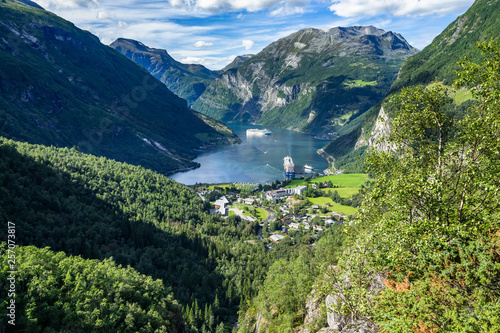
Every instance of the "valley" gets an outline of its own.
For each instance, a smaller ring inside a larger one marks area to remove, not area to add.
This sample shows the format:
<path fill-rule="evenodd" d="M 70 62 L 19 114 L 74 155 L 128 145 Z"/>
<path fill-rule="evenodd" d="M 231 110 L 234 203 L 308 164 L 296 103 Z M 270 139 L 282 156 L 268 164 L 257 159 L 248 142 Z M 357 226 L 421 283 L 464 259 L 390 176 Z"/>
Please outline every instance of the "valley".
<path fill-rule="evenodd" d="M 416 38 L 429 38 L 426 26 L 416 24 L 410 38 L 391 30 L 404 20 L 425 22 L 451 11 L 447 4 L 432 3 L 441 12 L 430 12 L 425 2 L 385 4 L 391 13 L 366 18 L 344 0 L 326 6 L 323 2 L 150 1 L 143 4 L 90 1 L 1 0 L 0 5 L 0 268 L 0 332 L 350 333 L 405 332 L 500 332 L 500 27 L 500 0 L 477 0 L 420 51 L 409 43 Z M 361 22 L 353 26 L 334 26 L 331 22 Z M 327 14 L 329 25 L 320 24 Z"/>

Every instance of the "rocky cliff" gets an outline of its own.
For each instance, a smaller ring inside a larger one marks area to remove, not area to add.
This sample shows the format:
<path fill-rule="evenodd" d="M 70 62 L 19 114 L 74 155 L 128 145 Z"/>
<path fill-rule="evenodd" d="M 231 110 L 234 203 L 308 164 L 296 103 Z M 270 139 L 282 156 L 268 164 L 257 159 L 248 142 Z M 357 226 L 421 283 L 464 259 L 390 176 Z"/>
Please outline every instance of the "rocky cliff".
<path fill-rule="evenodd" d="M 208 86 L 206 90 L 193 105 L 194 109 L 223 121 L 257 123 L 275 126 L 310 133 L 331 135 L 351 119 L 357 117 L 379 101 L 387 91 L 394 80 L 403 61 L 409 56 L 417 52 L 401 35 L 381 30 L 371 26 L 339 27 L 328 30 L 304 29 L 271 44 L 259 53 L 237 66 L 226 71 Z"/>

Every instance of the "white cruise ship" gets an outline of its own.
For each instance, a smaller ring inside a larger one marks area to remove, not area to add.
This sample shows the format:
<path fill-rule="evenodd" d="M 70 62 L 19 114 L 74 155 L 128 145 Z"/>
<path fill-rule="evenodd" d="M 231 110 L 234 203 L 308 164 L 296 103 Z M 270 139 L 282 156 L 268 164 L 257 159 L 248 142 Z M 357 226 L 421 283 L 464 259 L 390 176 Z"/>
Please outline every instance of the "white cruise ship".
<path fill-rule="evenodd" d="M 272 132 L 266 129 L 247 129 L 246 131 L 246 135 L 249 136 L 264 136 L 271 135 L 272 133 Z"/>

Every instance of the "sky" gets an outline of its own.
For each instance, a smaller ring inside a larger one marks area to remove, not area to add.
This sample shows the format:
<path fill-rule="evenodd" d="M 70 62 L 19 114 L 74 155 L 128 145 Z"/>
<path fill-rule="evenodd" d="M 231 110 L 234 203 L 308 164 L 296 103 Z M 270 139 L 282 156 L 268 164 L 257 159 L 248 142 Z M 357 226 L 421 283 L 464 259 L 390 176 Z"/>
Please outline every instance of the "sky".
<path fill-rule="evenodd" d="M 238 55 L 255 54 L 271 43 L 303 28 L 329 29 L 340 26 L 371 25 L 384 30 L 399 33 L 414 47 L 422 49 L 452 22 L 472 5 L 473 0 L 142 0 L 33 0 L 44 8 L 72 22 L 80 28 L 91 32 L 100 38 L 101 42 L 108 45 L 119 37 L 138 40 L 150 47 L 165 49 L 175 59 L 181 62 L 202 64 L 213 70 L 221 69 Z"/>

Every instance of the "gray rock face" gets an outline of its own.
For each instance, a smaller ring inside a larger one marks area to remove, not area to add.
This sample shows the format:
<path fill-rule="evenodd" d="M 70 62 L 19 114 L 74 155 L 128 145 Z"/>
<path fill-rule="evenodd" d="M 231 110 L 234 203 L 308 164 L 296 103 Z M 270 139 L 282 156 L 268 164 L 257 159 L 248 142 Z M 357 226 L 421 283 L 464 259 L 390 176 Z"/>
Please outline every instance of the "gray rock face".
<path fill-rule="evenodd" d="M 355 148 L 356 149 L 363 146 L 367 146 L 370 148 L 375 147 L 377 151 L 387 151 L 395 148 L 391 146 L 386 139 L 390 136 L 391 131 L 390 118 L 386 113 L 383 106 L 381 107 L 377 118 L 368 138 L 367 139 L 365 133 L 362 133 L 360 137 L 356 143 Z"/>
<path fill-rule="evenodd" d="M 350 315 L 344 315 L 334 310 L 341 306 L 344 301 L 340 294 L 332 294 L 327 296 L 325 300 L 327 311 L 327 318 L 329 327 L 333 332 L 348 333 L 372 333 L 379 332 L 380 328 L 368 318 L 365 317 L 361 318 L 356 318 Z M 375 274 L 370 276 L 368 290 L 373 297 L 381 290 L 386 289 L 382 279 L 382 276 Z M 345 276 L 342 283 L 348 289 L 350 284 L 348 276 Z"/>
<path fill-rule="evenodd" d="M 339 125 L 339 117 L 357 115 L 367 110 L 382 98 L 396 77 L 400 66 L 405 59 L 418 51 L 407 43 L 401 35 L 368 26 L 369 27 L 339 27 L 328 30 L 322 30 L 310 28 L 301 30 L 270 44 L 259 53 L 227 71 L 209 85 L 205 91 L 193 105 L 194 109 L 218 119 L 233 122 L 252 122 L 317 134 L 335 132 L 334 127 Z"/>

